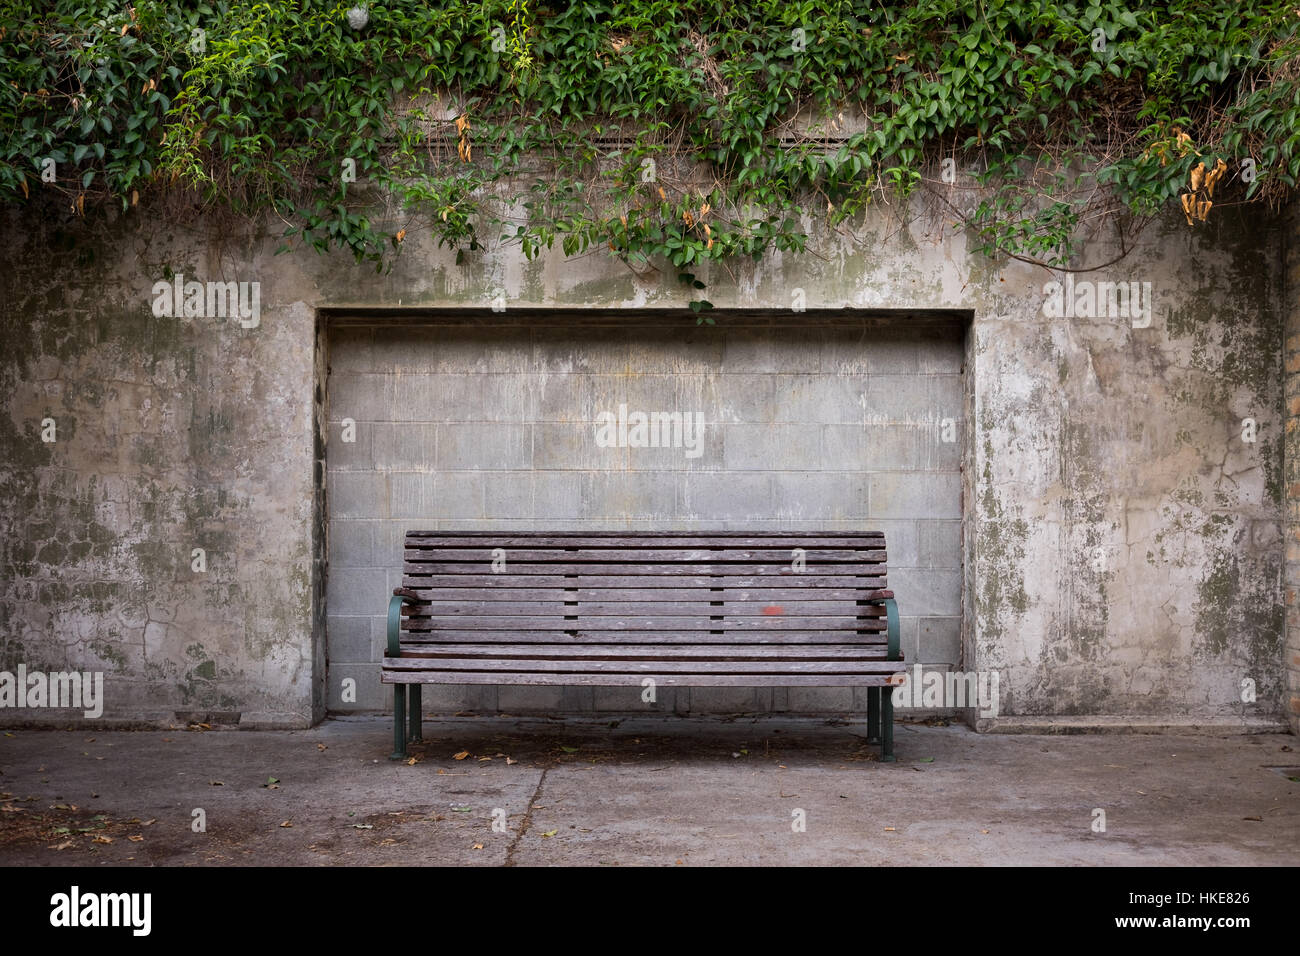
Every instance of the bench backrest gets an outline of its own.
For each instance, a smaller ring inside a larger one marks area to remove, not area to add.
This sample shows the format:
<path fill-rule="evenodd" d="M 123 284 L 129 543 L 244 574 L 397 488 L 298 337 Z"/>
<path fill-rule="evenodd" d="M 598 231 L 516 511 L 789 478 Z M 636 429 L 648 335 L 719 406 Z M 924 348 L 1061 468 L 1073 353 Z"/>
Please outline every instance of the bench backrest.
<path fill-rule="evenodd" d="M 884 609 L 871 601 L 887 596 L 885 536 L 879 532 L 792 533 L 788 532 L 634 532 L 526 533 L 411 531 L 406 534 L 403 587 L 396 592 L 417 599 L 404 613 L 402 644 L 509 643 L 664 643 L 742 645 L 748 643 L 883 643 Z"/>

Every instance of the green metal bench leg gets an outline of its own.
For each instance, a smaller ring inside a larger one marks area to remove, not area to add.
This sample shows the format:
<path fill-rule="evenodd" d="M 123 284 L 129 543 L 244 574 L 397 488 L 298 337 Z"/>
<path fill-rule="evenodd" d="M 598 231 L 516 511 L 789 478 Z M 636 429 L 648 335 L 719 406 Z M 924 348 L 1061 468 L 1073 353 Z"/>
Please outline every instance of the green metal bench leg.
<path fill-rule="evenodd" d="M 422 742 L 422 684 L 412 684 L 408 689 L 409 707 L 409 740 L 413 742 Z"/>
<path fill-rule="evenodd" d="M 882 694 L 881 709 L 881 726 L 882 762 L 895 762 L 893 735 L 893 713 L 894 709 L 892 693 Z"/>
<path fill-rule="evenodd" d="M 878 742 L 880 733 L 880 702 L 882 687 L 867 687 L 868 696 L 867 701 L 868 731 L 867 738 L 869 743 Z"/>
<path fill-rule="evenodd" d="M 394 752 L 390 755 L 390 759 L 397 760 L 403 760 L 407 758 L 406 734 L 406 712 L 407 704 L 406 685 L 396 683 L 393 687 L 394 693 Z"/>
<path fill-rule="evenodd" d="M 394 750 L 389 759 L 402 760 L 407 759 L 407 687 L 403 684 L 394 684 Z M 387 622 L 387 655 L 395 659 L 401 656 L 400 643 L 401 608 L 404 603 L 414 603 L 414 599 L 405 595 L 395 595 L 390 599 Z M 411 689 L 410 713 L 416 741 L 420 739 L 420 685 L 414 685 Z"/>

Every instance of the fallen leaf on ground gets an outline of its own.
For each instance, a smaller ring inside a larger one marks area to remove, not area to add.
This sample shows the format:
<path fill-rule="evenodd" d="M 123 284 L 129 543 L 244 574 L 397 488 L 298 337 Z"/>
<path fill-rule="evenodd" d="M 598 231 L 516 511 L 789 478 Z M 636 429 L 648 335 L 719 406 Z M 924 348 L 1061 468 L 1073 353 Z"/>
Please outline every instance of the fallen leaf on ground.
<path fill-rule="evenodd" d="M 481 843 L 475 843 L 472 847 L 473 850 L 482 850 L 485 846 Z"/>
<path fill-rule="evenodd" d="M 560 749 L 567 753 L 578 753 L 580 748 L 567 746 L 562 745 Z"/>
<path fill-rule="evenodd" d="M 278 825 L 281 828 L 291 828 L 293 825 L 291 821 L 285 821 Z"/>
<path fill-rule="evenodd" d="M 408 765 L 414 766 L 418 761 L 418 757 L 412 756 L 406 761 Z"/>
<path fill-rule="evenodd" d="M 128 840 L 132 842 L 143 842 L 144 838 L 143 835 L 128 835 Z"/>
<path fill-rule="evenodd" d="M 507 756 L 506 761 L 507 765 L 512 765 L 518 762 L 512 758 L 508 757 Z"/>
<path fill-rule="evenodd" d="M 318 750 L 324 752 L 328 747 L 322 743 L 318 743 L 317 746 Z"/>
<path fill-rule="evenodd" d="M 923 763 L 933 763 L 935 759 L 932 755 L 931 757 L 921 758 L 916 762 Z"/>
<path fill-rule="evenodd" d="M 896 828 L 894 827 L 886 827 L 884 828 L 885 832 L 896 832 Z"/>
<path fill-rule="evenodd" d="M 112 838 L 101 834 L 94 837 L 93 842 L 99 844 L 110 844 L 114 841 Z"/>
<path fill-rule="evenodd" d="M 453 755 L 453 759 L 459 761 L 466 759 L 470 755 L 468 750 L 463 750 Z"/>
<path fill-rule="evenodd" d="M 1245 821 L 1262 822 L 1262 817 L 1258 816 L 1247 816 L 1242 818 Z"/>
<path fill-rule="evenodd" d="M 210 786 L 224 786 L 224 782 L 220 781 L 210 781 Z"/>
<path fill-rule="evenodd" d="M 454 812 L 471 812 L 471 808 L 468 806 L 460 806 L 452 805 L 450 809 Z"/>
<path fill-rule="evenodd" d="M 544 832 L 540 835 L 544 838 L 554 837 L 558 832 L 558 829 L 552 829 L 552 830 Z"/>
<path fill-rule="evenodd" d="M 352 827 L 357 829 L 366 830 L 370 830 L 374 828 L 372 824 L 353 824 Z"/>

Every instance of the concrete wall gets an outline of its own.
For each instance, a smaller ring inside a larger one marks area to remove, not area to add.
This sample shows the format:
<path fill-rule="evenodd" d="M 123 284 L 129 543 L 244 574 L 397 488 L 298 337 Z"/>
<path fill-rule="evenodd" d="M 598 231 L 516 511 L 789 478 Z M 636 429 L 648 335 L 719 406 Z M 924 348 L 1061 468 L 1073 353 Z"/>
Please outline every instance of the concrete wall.
<path fill-rule="evenodd" d="M 907 597 L 900 606 L 905 657 L 944 669 L 960 663 L 962 386 L 965 317 L 939 325 L 908 315 L 850 321 L 800 313 L 754 318 L 720 315 L 716 326 L 617 320 L 569 312 L 488 322 L 366 325 L 353 318 L 330 333 L 329 435 L 330 542 L 329 637 L 331 708 L 360 711 L 388 705 L 392 688 L 379 684 L 378 661 L 385 645 L 385 595 L 401 583 L 403 534 L 415 527 L 494 530 L 726 529 L 881 530 L 887 534 L 890 586 Z M 430 707 L 448 710 L 639 709 L 640 688 L 465 687 L 428 687 Z M 669 689 L 656 709 L 686 711 L 848 711 L 865 706 L 865 695 L 850 688 Z M 682 448 L 609 448 L 597 443 L 597 417 L 623 405 L 632 411 L 689 413 L 703 420 L 695 455 Z M 356 680 L 356 701 L 345 701 L 340 692 L 345 678 Z"/>
<path fill-rule="evenodd" d="M 367 309 L 487 311 L 496 299 L 523 322 L 533 310 L 624 310 L 633 329 L 639 308 L 683 308 L 691 294 L 666 274 L 639 275 L 604 257 L 523 259 L 514 246 L 456 258 L 412 230 L 390 275 L 305 251 L 275 257 L 276 237 L 243 235 L 223 222 L 180 227 L 170 210 L 139 208 L 98 226 L 8 213 L 0 286 L 0 667 L 101 668 L 108 672 L 107 718 L 154 720 L 204 712 L 254 725 L 307 723 L 325 711 L 323 581 L 337 595 L 336 570 L 319 563 L 324 518 L 315 491 L 335 438 L 319 419 L 324 400 L 318 346 L 323 318 Z M 819 235 L 807 256 L 775 255 L 702 276 L 717 308 L 788 312 L 801 301 L 810 309 L 961 310 L 973 316 L 965 353 L 963 667 L 1000 670 L 1003 719 L 1133 717 L 1229 724 L 1280 719 L 1286 705 L 1283 651 L 1283 292 L 1279 224 L 1226 212 L 1194 230 L 1175 218 L 1149 226 L 1121 262 L 1089 280 L 1150 282 L 1151 322 L 1077 309 L 1067 318 L 1044 313 L 1046 272 L 1019 261 L 992 262 L 966 254 L 964 239 L 919 210 L 903 224 L 878 209 L 851 234 Z M 255 329 L 230 319 L 155 317 L 150 289 L 171 270 L 192 278 L 261 282 L 261 317 Z M 1112 259 L 1117 248 L 1097 241 L 1086 250 L 1088 263 Z M 45 417 L 58 422 L 57 442 L 40 440 Z M 191 570 L 194 547 L 206 548 L 207 571 Z M 1254 682 L 1255 701 L 1243 701 L 1242 680 Z"/>
<path fill-rule="evenodd" d="M 1286 678 L 1285 709 L 1293 733 L 1300 734 L 1300 204 L 1294 203 L 1285 212 L 1283 242 L 1285 339 L 1283 351 L 1287 415 L 1285 433 L 1285 511 L 1286 533 L 1285 558 L 1285 592 L 1286 618 L 1284 664 Z"/>

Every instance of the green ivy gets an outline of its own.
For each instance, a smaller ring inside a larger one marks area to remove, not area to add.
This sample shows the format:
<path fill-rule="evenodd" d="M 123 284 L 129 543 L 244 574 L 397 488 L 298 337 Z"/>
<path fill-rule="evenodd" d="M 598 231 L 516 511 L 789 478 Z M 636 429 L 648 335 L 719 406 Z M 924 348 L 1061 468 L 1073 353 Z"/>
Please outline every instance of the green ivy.
<path fill-rule="evenodd" d="M 112 201 L 130 208 L 142 194 L 183 187 L 242 215 L 283 220 L 287 239 L 323 250 L 342 248 L 382 269 L 412 230 L 423 229 L 464 256 L 496 241 L 518 242 L 529 258 L 557 243 L 567 256 L 603 249 L 637 269 L 666 266 L 695 289 L 702 263 L 802 249 L 815 223 L 849 224 L 868 203 L 923 191 L 967 228 L 981 250 L 1060 264 L 1102 227 L 1131 228 L 1190 194 L 1193 166 L 1226 163 L 1216 202 L 1277 201 L 1300 176 L 1300 17 L 1294 3 L 1189 0 L 1155 3 L 941 0 L 911 3 L 815 0 L 588 2 L 392 0 L 365 4 L 363 27 L 349 24 L 351 4 L 316 0 L 278 3 L 87 0 L 8 0 L 0 5 L 0 198 L 18 204 L 53 190 L 83 216 Z"/>

